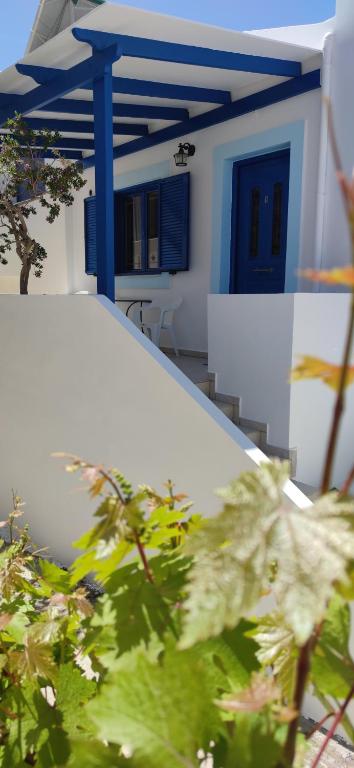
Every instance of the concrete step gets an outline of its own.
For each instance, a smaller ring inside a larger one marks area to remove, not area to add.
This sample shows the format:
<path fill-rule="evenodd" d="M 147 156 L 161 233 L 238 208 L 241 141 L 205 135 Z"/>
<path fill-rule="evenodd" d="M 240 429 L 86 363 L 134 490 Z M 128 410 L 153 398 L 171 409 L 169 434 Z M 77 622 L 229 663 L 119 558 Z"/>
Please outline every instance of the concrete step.
<path fill-rule="evenodd" d="M 202 382 L 198 382 L 196 385 L 200 391 L 204 393 L 209 399 L 210 393 L 210 381 L 208 380 L 206 380 Z"/>
<path fill-rule="evenodd" d="M 234 407 L 232 403 L 225 402 L 214 400 L 213 401 L 214 403 L 220 411 L 221 410 L 230 420 L 233 420 L 234 412 Z"/>
<path fill-rule="evenodd" d="M 257 447 L 261 447 L 261 441 L 262 437 L 261 432 L 256 429 L 253 429 L 249 427 L 245 427 L 240 425 L 238 425 L 240 430 L 247 436 L 249 440 L 254 443 Z"/>

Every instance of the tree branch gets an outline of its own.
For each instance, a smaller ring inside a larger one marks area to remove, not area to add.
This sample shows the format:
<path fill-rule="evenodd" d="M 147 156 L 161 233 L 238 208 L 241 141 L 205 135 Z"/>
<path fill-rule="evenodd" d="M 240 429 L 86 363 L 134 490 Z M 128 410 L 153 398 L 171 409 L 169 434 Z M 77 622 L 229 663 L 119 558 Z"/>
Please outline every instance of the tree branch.
<path fill-rule="evenodd" d="M 332 737 L 333 737 L 338 726 L 342 720 L 348 706 L 350 702 L 354 695 L 354 683 L 345 700 L 336 715 L 333 722 L 331 727 L 327 733 L 326 737 L 319 752 L 317 756 L 312 764 L 311 768 L 317 768 L 324 753 Z"/>

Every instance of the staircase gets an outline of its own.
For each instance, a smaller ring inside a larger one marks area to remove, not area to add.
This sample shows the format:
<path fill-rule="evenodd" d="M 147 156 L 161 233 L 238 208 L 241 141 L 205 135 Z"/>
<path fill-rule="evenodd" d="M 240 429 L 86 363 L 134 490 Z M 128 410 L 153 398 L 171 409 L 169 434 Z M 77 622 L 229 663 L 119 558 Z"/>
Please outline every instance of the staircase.
<path fill-rule="evenodd" d="M 286 449 L 269 444 L 267 439 L 268 429 L 268 425 L 263 423 L 244 418 L 240 414 L 240 398 L 219 393 L 215 389 L 215 374 L 206 372 L 205 380 L 195 382 L 196 385 L 224 414 L 228 418 L 243 432 L 253 444 L 261 449 L 268 457 L 272 458 L 277 457 L 283 460 L 289 460 L 291 468 L 291 476 L 294 477 L 296 473 L 296 449 Z"/>

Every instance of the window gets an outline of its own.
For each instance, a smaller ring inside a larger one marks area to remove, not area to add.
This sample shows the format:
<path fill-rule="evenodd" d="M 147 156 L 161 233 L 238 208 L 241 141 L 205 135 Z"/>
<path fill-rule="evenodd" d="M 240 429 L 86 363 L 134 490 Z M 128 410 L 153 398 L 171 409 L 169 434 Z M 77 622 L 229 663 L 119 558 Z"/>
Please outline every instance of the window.
<path fill-rule="evenodd" d="M 160 264 L 159 247 L 160 243 L 159 232 L 160 187 L 154 188 L 147 186 L 143 188 L 138 188 L 133 194 L 129 192 L 118 193 L 116 197 L 116 227 L 117 231 L 116 244 L 118 251 L 117 256 L 118 272 L 122 274 L 146 273 L 159 271 Z"/>
<path fill-rule="evenodd" d="M 189 270 L 189 199 L 190 173 L 185 173 L 115 192 L 115 235 L 116 275 L 156 274 L 163 272 L 173 272 Z M 86 274 L 97 275 L 96 234 L 96 198 L 92 196 L 85 200 L 85 232 Z"/>

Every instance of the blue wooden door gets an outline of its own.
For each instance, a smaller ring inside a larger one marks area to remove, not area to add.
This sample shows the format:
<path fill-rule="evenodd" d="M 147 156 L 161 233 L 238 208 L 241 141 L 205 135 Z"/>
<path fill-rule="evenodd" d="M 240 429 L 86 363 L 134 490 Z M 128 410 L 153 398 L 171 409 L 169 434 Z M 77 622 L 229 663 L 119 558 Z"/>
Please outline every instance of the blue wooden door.
<path fill-rule="evenodd" d="M 288 205 L 289 191 L 289 151 L 269 155 L 234 164 L 234 190 L 233 233 L 231 253 L 231 272 L 230 293 L 284 293 L 287 238 Z"/>

